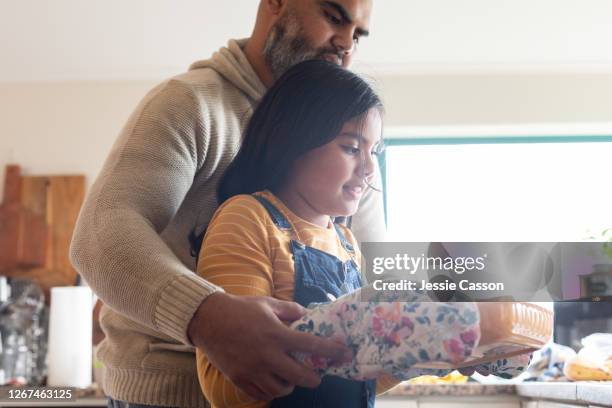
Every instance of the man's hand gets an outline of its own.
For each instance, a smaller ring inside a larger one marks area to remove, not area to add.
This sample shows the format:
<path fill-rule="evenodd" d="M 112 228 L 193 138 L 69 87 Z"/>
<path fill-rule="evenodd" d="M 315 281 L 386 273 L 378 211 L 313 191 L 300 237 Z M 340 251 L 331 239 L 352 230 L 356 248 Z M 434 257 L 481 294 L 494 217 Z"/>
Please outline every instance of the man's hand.
<path fill-rule="evenodd" d="M 259 400 L 269 400 L 290 394 L 295 386 L 316 387 L 320 382 L 320 377 L 310 369 L 299 363 L 290 356 L 289 352 L 307 352 L 336 361 L 345 359 L 345 355 L 352 355 L 348 348 L 331 340 L 292 330 L 282 323 L 296 320 L 303 316 L 306 309 L 295 303 L 282 301 L 270 297 L 240 296 L 219 292 L 211 295 L 203 301 L 189 325 L 188 334 L 194 345 L 204 351 L 209 361 L 213 364 L 238 387 L 251 396 Z"/>

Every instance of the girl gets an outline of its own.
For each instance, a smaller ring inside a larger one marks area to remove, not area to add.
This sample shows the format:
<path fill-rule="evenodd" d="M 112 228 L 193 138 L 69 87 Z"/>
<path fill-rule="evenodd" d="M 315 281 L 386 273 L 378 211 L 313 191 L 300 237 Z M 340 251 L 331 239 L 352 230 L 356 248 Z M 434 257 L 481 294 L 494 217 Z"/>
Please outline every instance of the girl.
<path fill-rule="evenodd" d="M 363 286 L 359 270 L 360 256 L 357 243 L 349 229 L 333 220 L 353 215 L 365 190 L 373 187 L 377 155 L 382 149 L 382 107 L 380 99 L 365 81 L 349 71 L 325 61 L 306 61 L 291 68 L 277 81 L 260 102 L 246 130 L 242 147 L 218 186 L 219 208 L 208 226 L 198 261 L 198 274 L 235 295 L 271 296 L 284 300 L 293 300 L 305 307 L 313 303 L 328 302 Z M 238 389 L 197 350 L 198 373 L 203 392 L 214 407 L 354 407 L 373 406 L 375 394 L 390 388 L 399 381 L 387 376 L 365 381 L 349 380 L 334 376 L 324 376 L 317 389 L 296 388 L 292 394 L 270 402 L 255 401 Z M 455 333 L 457 342 L 462 342 L 461 332 L 475 328 L 478 322 L 471 321 Z"/>

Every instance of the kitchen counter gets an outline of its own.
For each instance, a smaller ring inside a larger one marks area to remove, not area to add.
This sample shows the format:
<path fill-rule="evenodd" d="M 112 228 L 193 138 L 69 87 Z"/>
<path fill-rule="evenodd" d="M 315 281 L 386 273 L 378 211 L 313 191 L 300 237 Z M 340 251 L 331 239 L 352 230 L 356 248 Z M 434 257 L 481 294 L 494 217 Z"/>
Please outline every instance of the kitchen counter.
<path fill-rule="evenodd" d="M 521 402 L 513 385 L 492 385 L 475 383 L 457 384 L 439 384 L 417 385 L 403 383 L 376 399 L 376 408 L 427 408 L 438 407 L 469 408 L 484 408 L 488 407 L 505 408 L 521 408 Z"/>
<path fill-rule="evenodd" d="M 612 382 L 579 382 L 547 383 L 535 382 L 512 385 L 499 385 L 472 383 L 454 385 L 448 384 L 416 385 L 402 384 L 377 399 L 377 406 L 384 407 L 399 407 L 443 406 L 466 407 L 478 405 L 482 406 L 515 407 L 586 407 L 612 407 Z"/>
<path fill-rule="evenodd" d="M 546 399 L 573 403 L 612 407 L 612 382 L 566 382 L 562 383 L 532 383 L 517 384 L 516 389 L 517 395 L 534 399 Z"/>
<path fill-rule="evenodd" d="M 451 396 L 455 397 L 462 396 L 486 396 L 509 395 L 516 395 L 516 389 L 514 385 L 497 385 L 474 383 L 456 384 L 437 384 L 415 385 L 407 383 L 402 383 L 385 394 L 391 396 L 413 396 L 417 397 L 428 396 Z"/>

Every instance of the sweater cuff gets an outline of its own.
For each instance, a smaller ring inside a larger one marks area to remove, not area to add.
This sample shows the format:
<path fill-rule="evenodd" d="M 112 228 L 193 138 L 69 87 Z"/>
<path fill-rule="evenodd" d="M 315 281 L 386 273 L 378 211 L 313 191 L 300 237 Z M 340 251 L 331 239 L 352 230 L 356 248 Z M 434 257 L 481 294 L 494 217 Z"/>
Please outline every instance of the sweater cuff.
<path fill-rule="evenodd" d="M 183 343 L 187 345 L 193 346 L 187 335 L 188 326 L 195 313 L 202 302 L 210 295 L 216 292 L 224 292 L 222 288 L 212 284 L 195 274 L 185 274 L 170 283 L 162 292 L 156 307 L 154 319 L 155 325 L 157 329 Z"/>

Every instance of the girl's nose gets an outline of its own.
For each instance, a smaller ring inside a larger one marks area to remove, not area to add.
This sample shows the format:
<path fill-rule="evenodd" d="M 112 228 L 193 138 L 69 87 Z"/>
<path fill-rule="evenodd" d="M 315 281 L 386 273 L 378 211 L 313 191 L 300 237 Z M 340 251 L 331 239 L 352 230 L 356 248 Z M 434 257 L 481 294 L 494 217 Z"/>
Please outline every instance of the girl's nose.
<path fill-rule="evenodd" d="M 361 161 L 360 175 L 366 182 L 370 182 L 375 173 L 375 168 L 376 164 L 375 159 L 371 154 L 364 153 Z"/>

